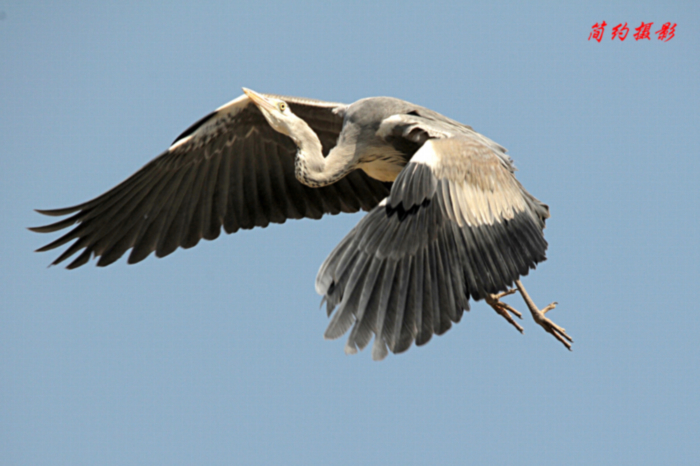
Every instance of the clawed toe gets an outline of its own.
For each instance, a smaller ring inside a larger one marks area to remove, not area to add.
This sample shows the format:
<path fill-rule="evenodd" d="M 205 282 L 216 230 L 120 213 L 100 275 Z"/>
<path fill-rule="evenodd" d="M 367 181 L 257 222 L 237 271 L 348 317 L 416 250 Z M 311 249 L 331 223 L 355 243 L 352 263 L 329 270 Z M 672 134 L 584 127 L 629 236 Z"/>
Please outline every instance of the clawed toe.
<path fill-rule="evenodd" d="M 517 288 L 513 288 L 495 295 L 490 295 L 491 299 L 495 300 L 499 300 L 504 297 L 513 294 L 517 292 Z"/>
<path fill-rule="evenodd" d="M 495 295 L 488 295 L 485 299 L 488 304 L 500 315 L 503 317 L 521 333 L 523 333 L 523 327 L 516 322 L 511 315 L 511 313 L 521 319 L 522 319 L 522 314 L 518 311 L 509 305 L 500 301 L 500 298 L 515 293 L 515 288 Z"/>
<path fill-rule="evenodd" d="M 568 349 L 571 350 L 573 339 L 568 335 L 563 327 L 559 326 L 546 317 L 545 314 L 556 307 L 557 303 L 555 302 L 536 312 L 533 311 L 533 317 L 536 323 L 543 327 L 544 330 L 551 334 Z"/>
<path fill-rule="evenodd" d="M 568 349 L 571 351 L 573 340 L 566 332 L 564 328 L 559 326 L 546 317 L 545 314 L 553 309 L 557 306 L 557 302 L 553 302 L 541 310 L 539 310 L 527 293 L 522 284 L 519 280 L 516 280 L 516 285 L 531 312 L 536 323 L 542 327 L 547 332 L 551 334 Z"/>

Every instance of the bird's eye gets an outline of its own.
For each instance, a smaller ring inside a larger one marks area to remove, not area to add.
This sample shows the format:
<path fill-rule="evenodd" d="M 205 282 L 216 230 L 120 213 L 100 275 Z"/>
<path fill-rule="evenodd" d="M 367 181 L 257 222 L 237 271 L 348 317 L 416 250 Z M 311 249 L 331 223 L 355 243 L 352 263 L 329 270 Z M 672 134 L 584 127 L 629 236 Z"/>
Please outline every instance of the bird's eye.
<path fill-rule="evenodd" d="M 279 102 L 278 105 L 279 110 L 283 112 L 287 109 L 287 104 L 284 102 Z"/>

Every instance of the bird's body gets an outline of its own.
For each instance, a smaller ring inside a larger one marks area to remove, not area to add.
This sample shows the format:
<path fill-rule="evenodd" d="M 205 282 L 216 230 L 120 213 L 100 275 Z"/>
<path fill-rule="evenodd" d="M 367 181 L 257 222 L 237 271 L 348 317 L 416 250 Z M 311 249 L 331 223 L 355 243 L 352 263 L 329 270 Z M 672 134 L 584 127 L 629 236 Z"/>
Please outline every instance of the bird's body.
<path fill-rule="evenodd" d="M 370 212 L 334 250 L 318 271 L 316 289 L 328 303 L 328 314 L 335 312 L 325 336 L 336 339 L 352 327 L 346 352 L 363 349 L 375 335 L 373 358 L 382 359 L 388 351 L 400 352 L 446 331 L 469 308 L 468 299 L 486 299 L 495 310 L 521 331 L 508 312 L 519 313 L 498 300 L 498 294 L 516 283 L 523 293 L 519 279 L 544 258 L 547 245 L 542 234 L 549 208 L 528 193 L 514 177 L 514 167 L 504 148 L 465 125 L 422 107 L 390 97 L 366 98 L 349 105 L 305 99 L 259 94 L 244 88 L 245 93 L 191 126 L 175 140 L 169 149 L 118 186 L 92 201 L 70 208 L 39 212 L 49 215 L 75 215 L 54 224 L 32 229 L 44 233 L 79 225 L 39 251 L 49 250 L 76 239 L 54 264 L 84 249 L 68 268 L 84 265 L 92 255 L 100 257 L 98 265 L 109 265 L 130 249 L 129 263 L 138 262 L 154 251 L 160 258 L 179 247 L 193 247 L 201 238 L 216 239 L 222 226 L 228 233 L 296 218 L 319 218 L 325 213 L 354 212 L 362 209 Z M 530 305 L 536 321 L 566 345 L 567 335 Z"/>

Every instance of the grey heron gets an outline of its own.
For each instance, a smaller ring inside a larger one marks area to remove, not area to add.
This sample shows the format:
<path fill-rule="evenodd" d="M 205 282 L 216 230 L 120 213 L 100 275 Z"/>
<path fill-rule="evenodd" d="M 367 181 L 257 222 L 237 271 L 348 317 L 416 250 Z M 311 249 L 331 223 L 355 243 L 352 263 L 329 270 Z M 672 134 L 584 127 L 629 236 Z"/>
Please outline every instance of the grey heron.
<path fill-rule="evenodd" d="M 349 105 L 310 99 L 261 94 L 244 88 L 244 94 L 197 121 L 177 138 L 168 149 L 116 187 L 90 201 L 72 207 L 37 211 L 50 216 L 72 215 L 62 221 L 30 230 L 47 233 L 78 225 L 38 251 L 47 251 L 75 240 L 51 265 L 82 251 L 66 268 L 73 269 L 96 257 L 98 266 L 110 265 L 131 248 L 128 263 L 140 262 L 153 251 L 160 257 L 219 236 L 222 227 L 228 233 L 306 217 L 317 219 L 328 213 L 369 211 L 320 266 L 315 289 L 324 298 L 330 322 L 324 337 L 334 339 L 350 331 L 345 351 L 352 354 L 365 348 L 374 337 L 372 355 L 375 360 L 428 342 L 434 334 L 443 334 L 469 310 L 469 300 L 484 300 L 522 334 L 523 329 L 512 317 L 522 315 L 500 298 L 519 290 L 536 322 L 571 350 L 571 337 L 544 315 L 557 304 L 538 309 L 519 280 L 544 259 L 547 244 L 542 233 L 550 210 L 516 181 L 514 165 L 503 147 L 467 126 L 421 106 L 390 97 L 365 98 Z"/>

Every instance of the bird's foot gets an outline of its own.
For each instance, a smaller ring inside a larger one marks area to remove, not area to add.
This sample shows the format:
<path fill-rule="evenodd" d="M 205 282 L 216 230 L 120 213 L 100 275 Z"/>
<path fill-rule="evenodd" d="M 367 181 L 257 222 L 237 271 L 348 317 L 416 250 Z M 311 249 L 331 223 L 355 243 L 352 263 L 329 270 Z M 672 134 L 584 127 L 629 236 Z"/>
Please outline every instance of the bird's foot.
<path fill-rule="evenodd" d="M 566 333 L 564 328 L 559 326 L 546 317 L 545 314 L 555 308 L 558 303 L 554 302 L 540 310 L 535 307 L 531 307 L 531 312 L 536 323 L 542 327 L 547 332 L 551 334 L 568 349 L 571 350 L 573 339 Z"/>
<path fill-rule="evenodd" d="M 511 315 L 511 313 L 521 319 L 522 319 L 522 314 L 518 311 L 509 305 L 500 301 L 500 299 L 516 292 L 516 289 L 511 289 L 501 293 L 488 295 L 487 294 L 485 300 L 497 313 L 503 317 L 521 333 L 523 333 L 523 327 L 516 323 Z"/>
<path fill-rule="evenodd" d="M 565 331 L 565 329 L 553 323 L 552 321 L 545 317 L 545 314 L 556 307 L 557 303 L 555 301 L 540 311 L 525 289 L 520 280 L 515 280 L 516 285 L 531 312 L 536 323 L 542 327 L 546 331 L 551 334 L 568 349 L 571 350 L 573 340 Z"/>

